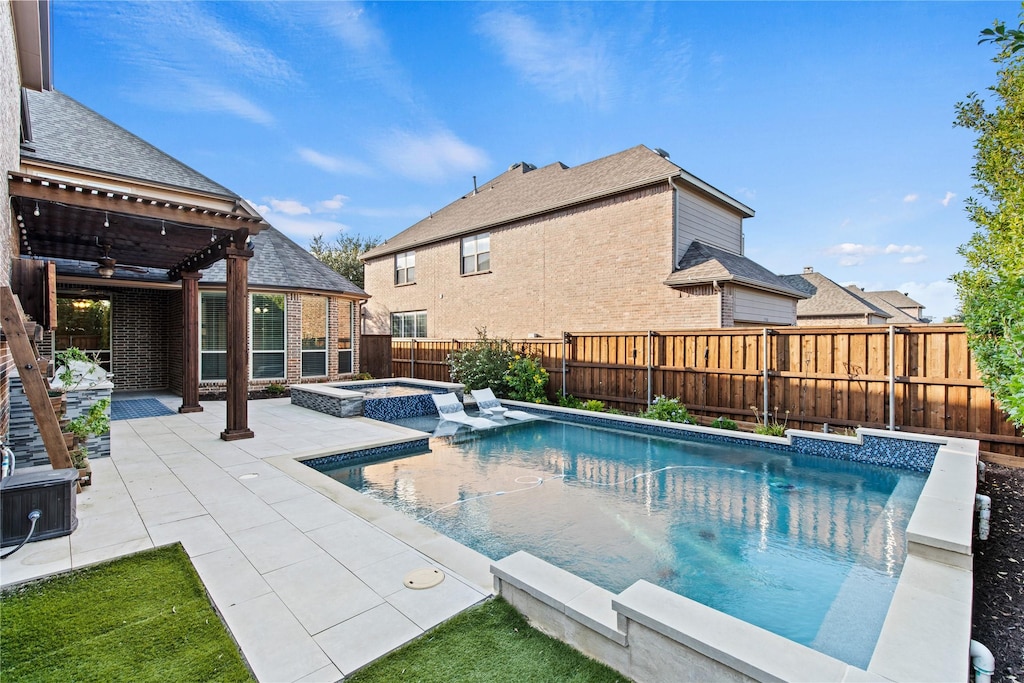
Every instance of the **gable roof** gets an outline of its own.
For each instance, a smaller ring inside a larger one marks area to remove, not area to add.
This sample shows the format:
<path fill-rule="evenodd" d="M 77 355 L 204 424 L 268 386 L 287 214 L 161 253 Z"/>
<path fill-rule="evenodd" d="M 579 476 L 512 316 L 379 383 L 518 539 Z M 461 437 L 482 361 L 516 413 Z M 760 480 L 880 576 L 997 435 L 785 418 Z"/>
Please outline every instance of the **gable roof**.
<path fill-rule="evenodd" d="M 804 292 L 809 297 L 797 303 L 797 317 L 840 317 L 872 315 L 888 319 L 891 315 L 870 303 L 848 289 L 836 283 L 822 274 L 814 272 L 786 275 L 779 276 L 791 286 Z"/>
<path fill-rule="evenodd" d="M 924 305 L 911 298 L 907 294 L 894 290 L 884 290 L 880 291 L 866 292 L 876 297 L 897 308 L 925 308 Z"/>
<path fill-rule="evenodd" d="M 22 144 L 21 155 L 23 159 L 50 163 L 91 172 L 98 172 L 172 188 L 181 189 L 233 199 L 239 199 L 234 193 L 73 99 L 55 90 L 34 91 L 26 90 L 32 139 Z"/>
<path fill-rule="evenodd" d="M 504 173 L 480 185 L 478 191 L 467 194 L 362 255 L 364 261 L 427 244 L 471 233 L 631 190 L 678 178 L 746 218 L 753 215 L 753 210 L 686 172 L 665 157 L 642 144 L 624 151 L 573 167 L 556 162 L 538 169 L 529 164 L 516 163 Z"/>
<path fill-rule="evenodd" d="M 793 286 L 789 282 L 748 258 L 694 240 L 681 259 L 676 269 L 663 283 L 669 286 L 676 287 L 709 284 L 715 282 L 732 282 L 801 299 L 807 296 L 804 291 Z"/>
<path fill-rule="evenodd" d="M 357 295 L 362 298 L 368 298 L 367 294 L 349 280 L 326 265 L 281 232 L 272 226 L 252 236 L 254 256 L 249 262 L 248 281 L 250 288 L 265 287 L 279 289 L 292 289 Z M 226 283 L 226 265 L 223 260 L 204 270 L 201 284 L 216 283 Z"/>
<path fill-rule="evenodd" d="M 854 285 L 851 285 L 846 288 L 873 305 L 890 314 L 890 318 L 888 322 L 894 324 L 904 324 L 921 323 L 921 320 L 907 313 L 880 296 L 884 292 L 868 292 Z"/>

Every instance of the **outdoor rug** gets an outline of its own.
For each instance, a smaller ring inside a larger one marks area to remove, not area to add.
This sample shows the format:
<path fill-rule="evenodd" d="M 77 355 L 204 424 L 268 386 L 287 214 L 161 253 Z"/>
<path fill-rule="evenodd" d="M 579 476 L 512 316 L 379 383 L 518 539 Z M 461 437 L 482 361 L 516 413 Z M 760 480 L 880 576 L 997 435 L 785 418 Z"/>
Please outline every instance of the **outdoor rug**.
<path fill-rule="evenodd" d="M 111 420 L 120 420 L 171 415 L 176 413 L 156 398 L 149 398 L 121 400 L 114 398 L 111 403 Z"/>

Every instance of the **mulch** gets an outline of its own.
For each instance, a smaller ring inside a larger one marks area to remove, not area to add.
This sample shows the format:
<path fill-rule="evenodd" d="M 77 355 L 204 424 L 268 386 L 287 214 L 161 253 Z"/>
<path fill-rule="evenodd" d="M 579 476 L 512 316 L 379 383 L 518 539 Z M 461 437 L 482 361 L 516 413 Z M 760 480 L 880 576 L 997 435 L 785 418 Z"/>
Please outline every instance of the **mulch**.
<path fill-rule="evenodd" d="M 992 680 L 996 682 L 1024 683 L 1024 469 L 988 465 L 985 482 L 979 483 L 978 493 L 990 496 L 992 500 L 990 536 L 986 541 L 974 540 L 974 589 L 972 638 L 982 643 L 993 652 L 996 667 Z"/>

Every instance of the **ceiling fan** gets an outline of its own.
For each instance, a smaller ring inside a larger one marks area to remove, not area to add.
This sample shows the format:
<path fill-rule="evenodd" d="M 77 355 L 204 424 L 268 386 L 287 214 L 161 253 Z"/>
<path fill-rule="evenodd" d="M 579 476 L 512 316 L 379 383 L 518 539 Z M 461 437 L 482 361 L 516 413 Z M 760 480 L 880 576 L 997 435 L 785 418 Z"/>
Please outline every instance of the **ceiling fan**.
<path fill-rule="evenodd" d="M 100 244 L 97 238 L 97 244 L 102 249 L 103 254 L 97 261 L 96 273 L 101 277 L 107 279 L 111 278 L 115 272 L 115 268 L 143 273 L 148 271 L 144 268 L 133 266 L 118 265 L 115 259 L 109 255 L 112 245 L 108 243 Z"/>

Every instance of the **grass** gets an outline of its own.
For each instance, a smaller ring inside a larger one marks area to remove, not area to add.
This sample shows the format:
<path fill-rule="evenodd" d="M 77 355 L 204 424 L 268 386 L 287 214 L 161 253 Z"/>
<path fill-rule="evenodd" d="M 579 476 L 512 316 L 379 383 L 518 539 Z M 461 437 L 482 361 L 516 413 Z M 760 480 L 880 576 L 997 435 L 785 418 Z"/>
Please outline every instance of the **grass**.
<path fill-rule="evenodd" d="M 237 647 L 211 605 L 200 580 L 181 545 L 173 545 L 15 588 L 0 594 L 0 681 L 252 681 Z"/>
<path fill-rule="evenodd" d="M 530 627 L 522 616 L 500 597 L 466 611 L 419 638 L 347 678 L 346 683 L 363 683 L 407 681 L 447 683 L 451 681 L 489 683 L 495 681 L 581 683 L 595 683 L 627 680 L 621 674 L 589 658 L 563 643 L 547 636 Z"/>

